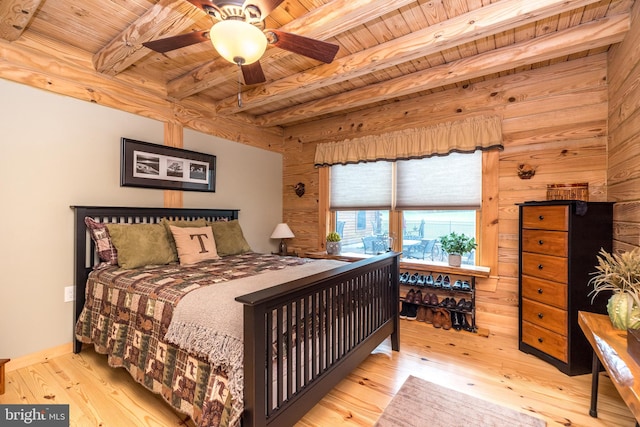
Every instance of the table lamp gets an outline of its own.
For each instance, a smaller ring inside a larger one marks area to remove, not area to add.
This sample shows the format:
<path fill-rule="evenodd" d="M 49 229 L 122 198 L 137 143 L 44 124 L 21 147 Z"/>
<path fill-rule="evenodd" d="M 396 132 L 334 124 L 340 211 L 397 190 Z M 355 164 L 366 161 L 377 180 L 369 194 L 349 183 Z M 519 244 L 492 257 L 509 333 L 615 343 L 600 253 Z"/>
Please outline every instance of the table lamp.
<path fill-rule="evenodd" d="M 293 233 L 286 223 L 279 223 L 275 228 L 271 236 L 272 239 L 280 239 L 279 250 L 279 255 L 287 255 L 287 245 L 285 239 L 291 238 L 295 237 Z"/>

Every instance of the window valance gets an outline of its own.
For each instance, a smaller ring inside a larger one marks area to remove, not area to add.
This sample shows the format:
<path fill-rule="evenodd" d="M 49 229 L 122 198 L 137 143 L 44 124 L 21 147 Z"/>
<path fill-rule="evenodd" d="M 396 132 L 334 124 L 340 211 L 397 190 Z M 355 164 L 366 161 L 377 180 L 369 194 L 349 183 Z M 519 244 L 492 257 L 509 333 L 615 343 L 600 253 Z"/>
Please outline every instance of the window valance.
<path fill-rule="evenodd" d="M 480 116 L 452 122 L 447 122 L 428 127 L 416 128 L 391 132 L 380 135 L 373 135 L 331 143 L 317 144 L 315 158 L 315 167 L 344 164 L 376 161 L 381 160 L 398 160 L 415 159 L 439 155 L 446 155 L 452 152 L 470 153 L 478 150 L 503 149 L 502 138 L 501 119 L 496 116 Z"/>

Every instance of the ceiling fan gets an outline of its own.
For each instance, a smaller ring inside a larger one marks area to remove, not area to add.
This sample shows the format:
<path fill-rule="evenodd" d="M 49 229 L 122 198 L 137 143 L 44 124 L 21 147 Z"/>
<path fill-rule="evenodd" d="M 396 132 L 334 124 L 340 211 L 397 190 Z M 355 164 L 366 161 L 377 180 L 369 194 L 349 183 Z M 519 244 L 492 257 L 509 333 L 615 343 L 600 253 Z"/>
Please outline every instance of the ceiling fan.
<path fill-rule="evenodd" d="M 210 30 L 198 31 L 142 43 L 145 47 L 161 53 L 210 40 L 220 55 L 229 61 L 241 67 L 244 80 L 247 85 L 262 83 L 266 81 L 259 59 L 263 54 L 268 44 L 327 63 L 332 62 L 340 46 L 323 41 L 273 29 L 264 29 L 264 20 L 272 10 L 279 6 L 285 0 L 213 0 L 187 0 L 217 20 Z"/>

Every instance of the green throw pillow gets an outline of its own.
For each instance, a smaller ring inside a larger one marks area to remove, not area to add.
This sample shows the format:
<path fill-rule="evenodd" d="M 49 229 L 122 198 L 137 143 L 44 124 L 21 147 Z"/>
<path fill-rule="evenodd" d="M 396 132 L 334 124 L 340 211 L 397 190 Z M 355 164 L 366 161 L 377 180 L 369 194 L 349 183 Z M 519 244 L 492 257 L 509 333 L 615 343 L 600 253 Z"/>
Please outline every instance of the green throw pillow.
<path fill-rule="evenodd" d="M 118 264 L 121 268 L 130 269 L 140 267 L 147 265 L 161 265 L 170 263 L 176 260 L 171 248 L 165 227 L 161 224 L 107 224 L 107 228 L 111 237 L 113 244 L 118 252 Z"/>
<path fill-rule="evenodd" d="M 245 238 L 238 220 L 233 220 L 229 221 L 225 221 L 207 222 L 212 227 L 218 255 L 220 256 L 237 255 L 253 251 L 245 239 Z"/>
<path fill-rule="evenodd" d="M 203 227 L 207 226 L 207 222 L 204 218 L 200 218 L 195 220 L 168 220 L 164 217 L 161 221 L 167 233 L 168 239 L 172 252 L 174 256 L 174 262 L 178 262 L 179 258 L 177 249 L 174 237 L 170 228 L 171 225 L 178 227 Z"/>

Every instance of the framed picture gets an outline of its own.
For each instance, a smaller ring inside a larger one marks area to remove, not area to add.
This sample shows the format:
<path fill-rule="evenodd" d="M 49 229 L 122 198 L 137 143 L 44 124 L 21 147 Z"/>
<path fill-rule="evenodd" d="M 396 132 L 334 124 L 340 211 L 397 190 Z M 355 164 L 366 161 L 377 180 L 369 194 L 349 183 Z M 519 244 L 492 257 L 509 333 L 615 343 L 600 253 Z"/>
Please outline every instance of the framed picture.
<path fill-rule="evenodd" d="M 212 155 L 129 139 L 122 137 L 121 142 L 121 186 L 129 186 L 151 188 L 193 191 L 215 192 L 215 179 L 216 157 Z"/>

